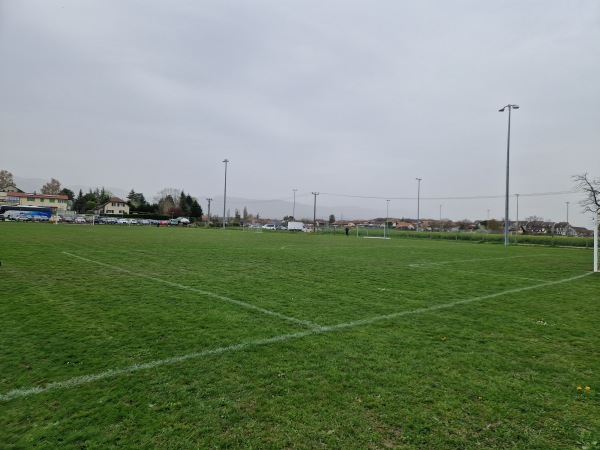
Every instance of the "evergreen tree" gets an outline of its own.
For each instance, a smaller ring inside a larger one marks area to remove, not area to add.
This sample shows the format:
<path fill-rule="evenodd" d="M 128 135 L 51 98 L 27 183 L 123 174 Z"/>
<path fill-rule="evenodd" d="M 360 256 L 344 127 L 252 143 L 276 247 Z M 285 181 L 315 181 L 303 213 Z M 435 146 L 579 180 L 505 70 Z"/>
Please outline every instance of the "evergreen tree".
<path fill-rule="evenodd" d="M 103 204 L 109 201 L 110 197 L 114 196 L 111 192 L 102 187 L 97 197 L 97 203 L 99 204 Z"/>
<path fill-rule="evenodd" d="M 191 207 L 190 216 L 193 217 L 197 218 L 201 220 L 202 216 L 203 216 L 203 212 L 202 208 L 198 202 L 194 197 L 192 200 Z"/>
<path fill-rule="evenodd" d="M 63 188 L 60 192 L 59 194 L 67 196 L 69 200 L 74 200 L 74 192 L 67 188 Z"/>
<path fill-rule="evenodd" d="M 241 219 L 240 214 L 238 209 L 235 209 L 235 212 L 233 221 L 232 225 L 234 226 L 238 226 L 240 225 L 240 221 Z"/>
<path fill-rule="evenodd" d="M 186 195 L 184 191 L 182 190 L 179 197 L 178 201 L 178 205 L 181 211 L 182 211 L 182 215 L 187 216 L 189 215 L 187 204 Z"/>
<path fill-rule="evenodd" d="M 133 211 L 137 210 L 139 206 L 137 200 L 137 195 L 134 190 L 135 189 L 131 189 L 130 193 L 127 195 L 127 199 L 128 199 L 127 203 L 131 210 L 132 211 Z"/>
<path fill-rule="evenodd" d="M 81 189 L 80 188 L 77 198 L 74 203 L 73 206 L 74 210 L 79 213 L 83 211 L 85 205 L 85 201 L 83 198 L 83 194 Z"/>

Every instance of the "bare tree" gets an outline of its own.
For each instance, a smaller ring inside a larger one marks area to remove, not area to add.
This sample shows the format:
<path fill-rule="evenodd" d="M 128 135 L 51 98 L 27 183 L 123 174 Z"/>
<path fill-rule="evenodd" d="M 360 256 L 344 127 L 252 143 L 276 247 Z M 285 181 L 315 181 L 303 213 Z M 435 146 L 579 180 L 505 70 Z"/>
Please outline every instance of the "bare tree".
<path fill-rule="evenodd" d="M 0 170 L 0 189 L 4 189 L 10 186 L 14 185 L 14 182 L 12 173 L 6 170 Z"/>
<path fill-rule="evenodd" d="M 51 181 L 42 186 L 41 191 L 42 194 L 51 195 L 55 195 L 59 194 L 62 188 L 61 187 L 61 183 L 57 180 L 51 177 Z"/>
<path fill-rule="evenodd" d="M 159 212 L 164 215 L 174 214 L 176 209 L 179 209 L 174 200 L 169 194 L 165 197 L 157 201 Z"/>
<path fill-rule="evenodd" d="M 600 178 L 591 179 L 586 172 L 583 174 L 573 176 L 576 184 L 574 189 L 584 192 L 587 197 L 579 202 L 583 208 L 583 212 L 597 212 L 600 208 Z"/>
<path fill-rule="evenodd" d="M 164 188 L 160 190 L 154 198 L 155 203 L 160 203 L 168 198 L 177 206 L 181 195 L 181 190 L 173 188 Z"/>
<path fill-rule="evenodd" d="M 523 220 L 526 222 L 544 222 L 544 218 L 540 216 L 532 215 L 534 216 L 529 216 L 524 218 Z"/>

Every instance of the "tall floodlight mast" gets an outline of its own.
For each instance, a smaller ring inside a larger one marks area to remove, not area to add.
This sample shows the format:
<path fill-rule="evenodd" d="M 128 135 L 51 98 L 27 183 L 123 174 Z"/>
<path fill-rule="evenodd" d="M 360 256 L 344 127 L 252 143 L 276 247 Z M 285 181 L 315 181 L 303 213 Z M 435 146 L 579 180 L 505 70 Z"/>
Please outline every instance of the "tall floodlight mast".
<path fill-rule="evenodd" d="M 416 178 L 416 179 L 418 182 L 418 194 L 417 213 L 417 231 L 419 231 L 420 219 L 420 190 L 421 178 Z"/>
<path fill-rule="evenodd" d="M 224 197 L 223 218 L 223 229 L 225 229 L 226 225 L 226 203 L 227 183 L 227 167 L 229 160 L 224 158 L 223 163 L 225 164 L 225 168 L 224 189 Z"/>
<path fill-rule="evenodd" d="M 294 220 L 296 220 L 295 213 L 296 197 L 296 193 L 297 189 L 293 189 L 294 198 L 293 201 L 293 212 L 292 216 Z"/>
<path fill-rule="evenodd" d="M 499 112 L 503 112 L 507 107 L 509 112 L 508 119 L 508 127 L 507 150 L 506 175 L 506 183 L 505 206 L 505 220 L 504 241 L 504 245 L 507 246 L 509 245 L 509 171 L 510 149 L 510 137 L 511 117 L 511 113 L 512 109 L 519 109 L 519 105 L 509 104 L 500 109 Z"/>

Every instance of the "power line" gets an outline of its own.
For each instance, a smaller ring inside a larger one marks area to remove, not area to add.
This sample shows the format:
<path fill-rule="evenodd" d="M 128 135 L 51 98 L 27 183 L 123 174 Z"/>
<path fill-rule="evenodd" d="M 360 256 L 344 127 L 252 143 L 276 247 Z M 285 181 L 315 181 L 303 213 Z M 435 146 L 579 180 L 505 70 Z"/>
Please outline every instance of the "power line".
<path fill-rule="evenodd" d="M 356 198 L 367 199 L 378 199 L 385 200 L 389 199 L 398 200 L 416 200 L 418 197 L 397 197 L 365 196 L 341 194 L 329 193 L 321 192 L 322 195 L 325 195 L 337 197 Z M 449 197 L 420 197 L 421 200 L 472 200 L 483 199 L 504 198 L 504 195 L 491 195 L 489 196 L 471 196 Z M 581 191 L 557 191 L 555 192 L 534 193 L 524 194 L 519 194 L 520 196 L 527 197 L 559 195 L 577 194 Z"/>

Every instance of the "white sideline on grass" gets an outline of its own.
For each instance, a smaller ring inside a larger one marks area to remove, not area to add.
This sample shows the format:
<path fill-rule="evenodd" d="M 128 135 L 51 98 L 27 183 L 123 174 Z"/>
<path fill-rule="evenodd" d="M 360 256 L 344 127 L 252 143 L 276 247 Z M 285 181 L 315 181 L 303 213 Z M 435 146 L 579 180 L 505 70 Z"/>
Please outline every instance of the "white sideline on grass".
<path fill-rule="evenodd" d="M 93 260 L 63 251 L 63 254 L 88 262 L 99 265 L 135 276 L 147 279 L 181 289 L 193 292 L 210 297 L 214 298 L 240 306 L 258 311 L 264 314 L 273 316 L 309 327 L 314 328 L 318 328 L 321 326 L 315 323 L 287 316 L 283 314 L 265 309 L 245 302 L 233 299 L 207 291 L 191 287 L 159 278 L 140 273 L 136 273 L 120 267 Z"/>
<path fill-rule="evenodd" d="M 520 258 L 529 257 L 527 258 L 533 257 L 530 255 L 521 255 L 519 256 L 511 256 L 492 258 L 482 258 L 459 260 L 450 260 L 435 262 L 417 263 L 413 263 L 409 264 L 409 267 L 421 268 L 451 264 L 455 264 L 459 263 L 470 262 L 485 261 L 502 260 Z M 535 257 L 547 256 L 542 254 L 543 255 L 532 255 Z"/>
<path fill-rule="evenodd" d="M 29 388 L 14 389 L 4 394 L 0 394 L 0 401 L 6 401 L 18 398 L 22 398 L 62 388 L 68 388 L 90 383 L 108 378 L 175 363 L 211 355 L 216 355 L 241 350 L 247 348 L 285 341 L 358 326 L 371 324 L 380 321 L 394 319 L 400 317 L 451 308 L 456 306 L 485 300 L 502 296 L 555 285 L 576 280 L 592 274 L 595 272 L 587 272 L 581 275 L 531 286 L 513 289 L 483 296 L 470 298 L 433 306 L 379 316 L 328 326 L 322 326 L 301 332 L 256 340 L 200 352 L 137 364 L 125 368 L 108 370 L 100 373 L 76 377 L 66 380 Z"/>

